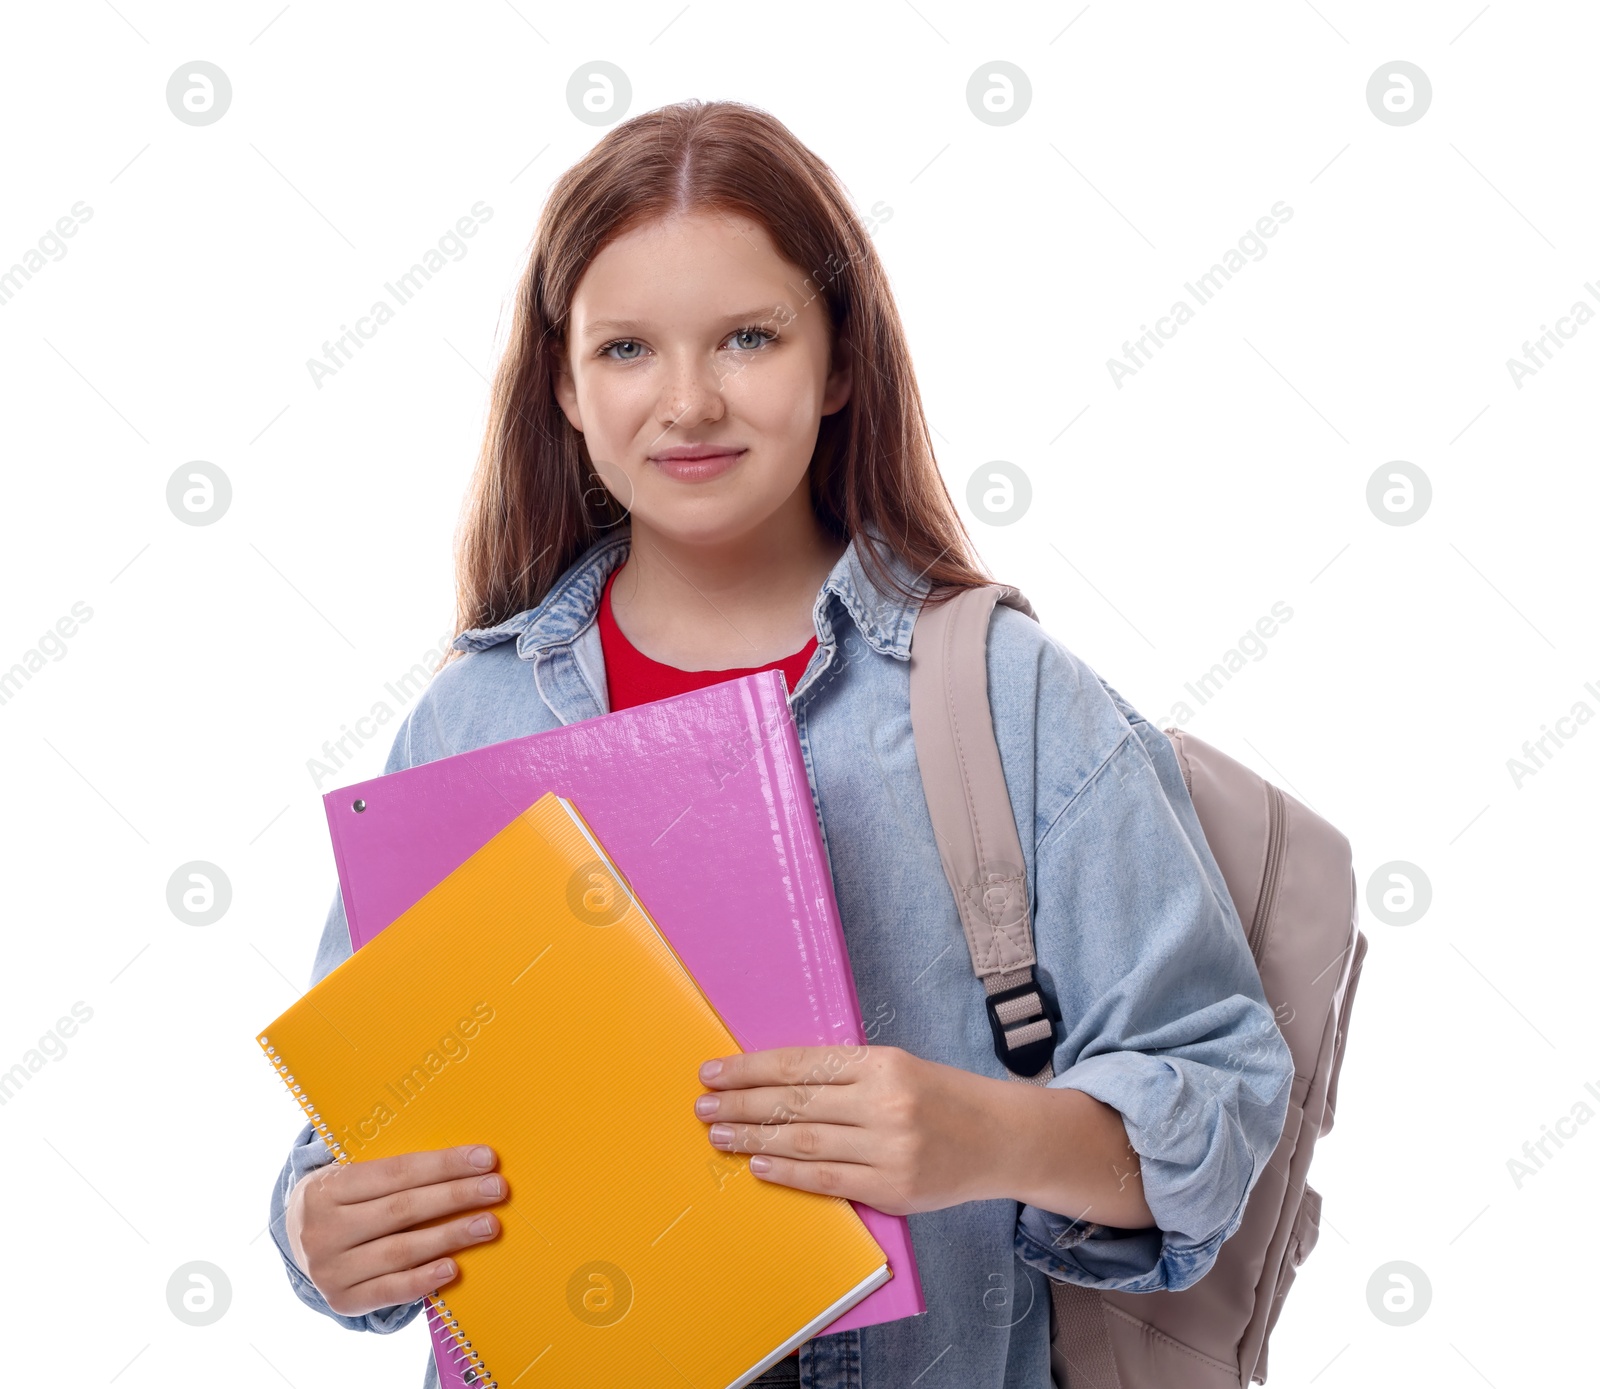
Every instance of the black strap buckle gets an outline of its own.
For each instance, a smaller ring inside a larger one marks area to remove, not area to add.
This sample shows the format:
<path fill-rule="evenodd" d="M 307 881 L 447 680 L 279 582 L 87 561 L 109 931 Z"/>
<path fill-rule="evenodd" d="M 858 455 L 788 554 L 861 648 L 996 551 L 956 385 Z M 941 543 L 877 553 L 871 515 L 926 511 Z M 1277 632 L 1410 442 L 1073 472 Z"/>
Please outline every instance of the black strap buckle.
<path fill-rule="evenodd" d="M 1018 985 L 986 995 L 985 1004 L 996 1056 L 1007 1069 L 1017 1075 L 1030 1078 L 1038 1074 L 1053 1057 L 1055 1045 L 1058 1038 L 1056 1024 L 1062 1020 L 1059 1008 L 1030 973 L 1030 978 Z M 1034 993 L 1040 1001 L 1043 1011 L 1007 1024 L 1002 1022 L 997 1013 L 997 1005 Z M 1015 1046 L 1007 1045 L 1006 1029 L 1015 1029 L 1047 1017 L 1051 1023 L 1049 1035 Z"/>

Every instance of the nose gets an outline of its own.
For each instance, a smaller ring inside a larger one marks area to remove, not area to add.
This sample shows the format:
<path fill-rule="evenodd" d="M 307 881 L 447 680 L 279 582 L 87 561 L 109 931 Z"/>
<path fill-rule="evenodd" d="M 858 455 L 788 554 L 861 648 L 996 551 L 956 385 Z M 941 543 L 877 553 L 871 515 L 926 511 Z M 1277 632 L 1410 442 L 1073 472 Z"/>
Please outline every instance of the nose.
<path fill-rule="evenodd" d="M 725 412 L 721 377 L 714 360 L 707 360 L 694 354 L 677 354 L 672 359 L 658 398 L 657 417 L 662 430 L 675 429 L 691 430 L 700 424 L 719 420 Z"/>

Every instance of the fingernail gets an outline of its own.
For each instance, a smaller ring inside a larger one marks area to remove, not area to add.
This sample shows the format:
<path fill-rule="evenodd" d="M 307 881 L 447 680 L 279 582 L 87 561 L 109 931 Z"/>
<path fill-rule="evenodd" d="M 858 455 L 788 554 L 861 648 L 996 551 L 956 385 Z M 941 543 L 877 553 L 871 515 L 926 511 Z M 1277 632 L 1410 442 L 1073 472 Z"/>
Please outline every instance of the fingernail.
<path fill-rule="evenodd" d="M 720 1105 L 720 1099 L 716 1096 L 700 1096 L 695 1103 L 695 1113 L 701 1117 L 710 1117 L 716 1114 Z"/>
<path fill-rule="evenodd" d="M 709 1081 L 717 1077 L 723 1069 L 723 1064 L 721 1060 L 714 1059 L 703 1063 L 699 1072 L 701 1079 Z"/>
<path fill-rule="evenodd" d="M 494 1154 L 488 1146 L 478 1145 L 468 1150 L 466 1155 L 470 1164 L 479 1168 L 486 1168 L 492 1166 L 494 1159 Z"/>
<path fill-rule="evenodd" d="M 771 1161 L 769 1157 L 757 1155 L 751 1157 L 749 1166 L 752 1171 L 759 1174 L 768 1172 L 771 1167 Z"/>
<path fill-rule="evenodd" d="M 453 1273 L 453 1265 L 447 1260 L 435 1266 L 430 1273 L 430 1277 L 440 1280 L 449 1279 Z"/>
<path fill-rule="evenodd" d="M 468 1229 L 470 1233 L 476 1236 L 485 1237 L 491 1234 L 493 1229 L 493 1222 L 489 1216 L 481 1216 L 469 1223 Z"/>
<path fill-rule="evenodd" d="M 719 1123 L 711 1126 L 710 1131 L 710 1140 L 714 1145 L 725 1146 L 732 1142 L 734 1134 L 733 1127 L 728 1124 Z"/>
<path fill-rule="evenodd" d="M 501 1178 L 497 1175 L 490 1175 L 479 1180 L 479 1192 L 486 1197 L 499 1197 L 502 1193 Z"/>

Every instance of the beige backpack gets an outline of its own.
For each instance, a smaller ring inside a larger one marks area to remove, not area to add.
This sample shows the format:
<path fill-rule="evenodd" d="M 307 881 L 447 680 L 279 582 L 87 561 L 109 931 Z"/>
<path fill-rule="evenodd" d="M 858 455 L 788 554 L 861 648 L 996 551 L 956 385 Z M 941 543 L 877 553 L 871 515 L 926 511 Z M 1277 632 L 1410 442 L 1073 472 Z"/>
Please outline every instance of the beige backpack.
<path fill-rule="evenodd" d="M 1294 1057 L 1295 1075 L 1281 1140 L 1251 1193 L 1240 1225 L 1205 1276 L 1183 1292 L 1106 1293 L 1051 1280 L 1051 1368 L 1058 1389 L 1218 1389 L 1266 1381 L 1268 1339 L 1296 1271 L 1316 1243 L 1321 1197 L 1305 1181 L 1315 1142 L 1330 1131 L 1349 1014 L 1367 942 L 1356 926 L 1356 893 L 1349 840 L 1303 804 L 1193 735 L 1166 729 L 1203 829 L 1238 912 L 1270 1006 Z M 983 982 L 997 1056 L 1017 1080 L 1041 1085 L 1050 1078 L 1060 1012 L 1038 991 L 1022 854 L 991 721 L 987 690 L 986 641 L 992 608 L 998 601 L 1037 618 L 1026 598 L 1012 586 L 991 583 L 921 612 L 914 630 L 910 664 L 911 712 L 918 761 L 946 875 L 957 901 L 975 972 Z"/>

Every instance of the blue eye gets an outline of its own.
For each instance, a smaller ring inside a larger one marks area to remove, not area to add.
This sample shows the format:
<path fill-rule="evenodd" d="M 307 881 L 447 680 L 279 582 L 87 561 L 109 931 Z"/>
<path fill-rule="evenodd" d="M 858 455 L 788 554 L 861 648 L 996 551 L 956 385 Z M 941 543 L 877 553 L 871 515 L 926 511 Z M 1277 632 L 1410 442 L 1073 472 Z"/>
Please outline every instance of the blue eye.
<path fill-rule="evenodd" d="M 640 360 L 646 350 L 637 339 L 625 338 L 612 340 L 597 350 L 597 354 L 621 362 L 630 362 Z M 742 349 L 746 351 L 758 350 L 777 340 L 779 334 L 756 325 L 748 325 L 733 332 L 725 342 L 754 336 L 760 340 Z M 631 354 L 619 355 L 614 353 L 612 349 L 629 347 L 639 349 Z"/>

